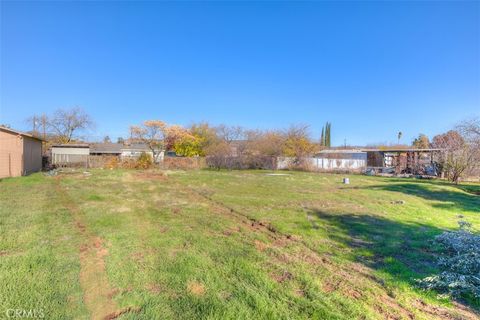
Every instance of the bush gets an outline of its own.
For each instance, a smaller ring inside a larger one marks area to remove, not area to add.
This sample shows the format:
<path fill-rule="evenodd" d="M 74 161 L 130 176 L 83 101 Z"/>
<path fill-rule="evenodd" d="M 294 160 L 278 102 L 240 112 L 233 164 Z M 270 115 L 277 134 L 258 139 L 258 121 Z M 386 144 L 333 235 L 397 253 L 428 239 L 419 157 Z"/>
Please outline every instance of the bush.
<path fill-rule="evenodd" d="M 231 170 L 236 169 L 276 169 L 276 158 L 274 157 L 257 155 L 243 156 L 231 156 L 215 155 L 211 155 L 206 157 L 206 162 L 208 167 L 216 169 L 227 169 Z"/>
<path fill-rule="evenodd" d="M 435 238 L 435 242 L 441 246 L 442 254 L 438 261 L 441 273 L 433 276 L 427 277 L 419 281 L 420 288 L 437 290 L 443 294 L 457 298 L 461 297 L 479 299 L 480 297 L 480 236 L 473 233 L 471 226 L 467 221 L 459 221 L 460 230 L 452 232 L 445 232 Z"/>
<path fill-rule="evenodd" d="M 160 164 L 160 168 L 164 169 L 173 170 L 188 170 L 201 169 L 206 167 L 206 162 L 204 157 L 165 157 L 163 161 Z"/>
<path fill-rule="evenodd" d="M 143 151 L 137 160 L 136 159 L 136 164 L 135 168 L 140 169 L 146 169 L 150 168 L 153 164 L 153 160 L 151 156 L 148 154 L 144 152 Z"/>
<path fill-rule="evenodd" d="M 111 157 L 105 160 L 104 167 L 108 169 L 114 169 L 118 168 L 120 164 L 119 157 Z"/>

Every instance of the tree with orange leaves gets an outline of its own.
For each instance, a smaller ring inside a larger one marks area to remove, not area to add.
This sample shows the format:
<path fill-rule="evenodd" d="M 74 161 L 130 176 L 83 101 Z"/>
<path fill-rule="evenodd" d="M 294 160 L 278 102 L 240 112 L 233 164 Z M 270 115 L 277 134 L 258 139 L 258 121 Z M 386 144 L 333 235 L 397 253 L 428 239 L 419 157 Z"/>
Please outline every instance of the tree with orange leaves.
<path fill-rule="evenodd" d="M 165 147 L 165 139 L 168 133 L 168 127 L 166 123 L 160 120 L 147 120 L 142 124 L 138 126 L 131 126 L 130 129 L 132 140 L 143 143 L 149 148 L 152 153 L 153 158 L 154 162 L 158 162 L 158 158 Z"/>

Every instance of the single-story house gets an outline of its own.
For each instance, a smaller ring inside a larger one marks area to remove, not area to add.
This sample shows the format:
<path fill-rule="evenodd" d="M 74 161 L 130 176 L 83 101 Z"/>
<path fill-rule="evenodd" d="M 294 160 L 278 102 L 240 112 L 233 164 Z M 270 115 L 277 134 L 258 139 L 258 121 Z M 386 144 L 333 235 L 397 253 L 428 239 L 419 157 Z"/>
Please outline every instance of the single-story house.
<path fill-rule="evenodd" d="M 26 133 L 21 132 L 8 128 L 0 126 L 0 178 L 9 177 L 14 177 L 28 174 L 42 170 L 42 139 Z"/>
<path fill-rule="evenodd" d="M 51 147 L 51 160 L 52 164 L 61 166 L 66 165 L 75 164 L 88 166 L 88 157 L 90 154 L 90 146 L 87 144 L 80 143 L 82 144 L 56 144 Z"/>
<path fill-rule="evenodd" d="M 138 158 L 142 153 L 145 153 L 153 157 L 153 153 L 150 149 L 146 144 L 138 143 L 131 143 L 133 144 L 123 146 L 121 150 L 121 155 L 120 155 L 122 159 L 134 158 Z M 157 162 L 161 162 L 164 158 L 165 152 L 164 150 L 156 150 L 156 151 L 158 155 Z"/>

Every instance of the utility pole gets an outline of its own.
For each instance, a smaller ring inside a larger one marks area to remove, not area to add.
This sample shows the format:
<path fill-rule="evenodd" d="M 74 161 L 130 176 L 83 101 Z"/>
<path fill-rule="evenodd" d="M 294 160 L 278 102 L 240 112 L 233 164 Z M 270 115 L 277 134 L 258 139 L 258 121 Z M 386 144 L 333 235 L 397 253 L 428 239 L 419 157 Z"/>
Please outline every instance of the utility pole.
<path fill-rule="evenodd" d="M 32 132 L 34 136 L 36 132 L 36 115 L 34 115 L 32 119 Z"/>
<path fill-rule="evenodd" d="M 42 131 L 43 135 L 43 139 L 45 142 L 46 138 L 46 130 L 47 122 L 47 118 L 45 114 L 42 114 L 41 119 Z"/>

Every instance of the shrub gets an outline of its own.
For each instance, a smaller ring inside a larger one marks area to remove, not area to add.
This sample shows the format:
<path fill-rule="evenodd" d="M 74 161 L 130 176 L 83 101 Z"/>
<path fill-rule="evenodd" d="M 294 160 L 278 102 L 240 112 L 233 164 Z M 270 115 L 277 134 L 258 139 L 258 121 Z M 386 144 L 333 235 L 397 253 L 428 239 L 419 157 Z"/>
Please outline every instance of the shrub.
<path fill-rule="evenodd" d="M 148 154 L 144 152 L 142 152 L 138 159 L 136 161 L 136 168 L 139 169 L 146 169 L 150 168 L 153 164 L 153 162 L 152 157 Z"/>
<path fill-rule="evenodd" d="M 163 161 L 159 166 L 163 169 L 176 170 L 180 169 L 181 170 L 188 170 L 205 168 L 206 166 L 205 158 L 201 157 L 165 157 Z"/>
<path fill-rule="evenodd" d="M 423 288 L 436 290 L 445 295 L 457 298 L 462 297 L 470 297 L 476 299 L 480 299 L 480 235 L 474 234 L 469 223 L 465 221 L 459 221 L 460 230 L 452 232 L 445 232 L 435 238 L 435 242 L 441 247 L 442 254 L 439 258 L 438 265 L 441 271 L 438 275 L 427 277 L 419 281 L 419 285 Z"/>
<path fill-rule="evenodd" d="M 234 156 L 215 155 L 211 155 L 206 157 L 206 162 L 208 167 L 216 169 L 227 169 L 231 170 L 236 169 L 276 169 L 276 161 L 275 157 L 267 156 L 256 155 Z"/>
<path fill-rule="evenodd" d="M 105 168 L 110 169 L 115 169 L 119 167 L 120 163 L 119 158 L 117 157 L 111 157 L 107 159 L 106 160 L 104 166 Z"/>

